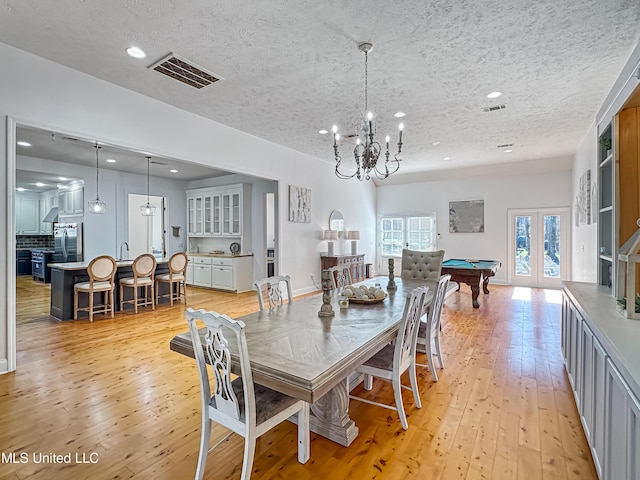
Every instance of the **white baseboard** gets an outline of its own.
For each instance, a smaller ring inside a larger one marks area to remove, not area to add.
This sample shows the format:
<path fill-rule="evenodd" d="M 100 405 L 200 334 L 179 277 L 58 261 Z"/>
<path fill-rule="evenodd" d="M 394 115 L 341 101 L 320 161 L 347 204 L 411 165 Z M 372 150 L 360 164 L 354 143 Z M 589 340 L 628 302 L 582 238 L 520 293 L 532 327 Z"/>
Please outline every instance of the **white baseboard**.
<path fill-rule="evenodd" d="M 8 366 L 8 360 L 6 359 L 0 359 L 0 374 L 2 374 L 9 373 Z"/>

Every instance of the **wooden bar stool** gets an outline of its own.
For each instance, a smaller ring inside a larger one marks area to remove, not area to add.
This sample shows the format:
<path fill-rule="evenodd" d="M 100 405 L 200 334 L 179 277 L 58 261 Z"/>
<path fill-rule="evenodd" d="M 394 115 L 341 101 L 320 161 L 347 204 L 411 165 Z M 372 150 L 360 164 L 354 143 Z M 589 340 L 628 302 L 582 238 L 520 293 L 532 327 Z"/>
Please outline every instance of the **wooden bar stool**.
<path fill-rule="evenodd" d="M 133 304 L 135 313 L 138 313 L 138 306 L 144 306 L 151 305 L 153 310 L 155 310 L 154 281 L 154 277 L 156 265 L 156 258 L 152 255 L 147 253 L 140 255 L 134 259 L 132 266 L 134 277 L 121 278 L 119 282 L 120 288 L 120 311 L 123 311 L 123 305 L 128 302 Z M 124 300 L 123 291 L 124 287 L 133 288 L 133 300 Z M 144 298 L 139 300 L 138 293 L 139 287 L 144 287 Z"/>
<path fill-rule="evenodd" d="M 170 305 L 173 306 L 174 299 L 178 301 L 183 297 L 186 305 L 186 270 L 188 262 L 188 258 L 186 254 L 182 252 L 178 252 L 171 256 L 168 263 L 169 273 L 156 276 L 155 278 L 156 286 L 156 305 L 160 299 L 158 298 L 170 297 Z M 167 294 L 160 295 L 158 282 L 169 283 L 169 293 Z"/>
<path fill-rule="evenodd" d="M 114 303 L 115 275 L 117 268 L 116 261 L 110 256 L 100 256 L 93 259 L 89 264 L 87 270 L 89 277 L 89 282 L 82 282 L 74 284 L 74 320 L 77 320 L 79 311 L 87 311 L 89 314 L 89 321 L 92 322 L 94 313 L 111 313 L 111 318 L 114 318 Z M 88 307 L 78 308 L 78 301 L 79 293 L 84 293 L 88 294 Z M 94 292 L 103 292 L 103 303 L 100 305 L 94 305 Z"/>

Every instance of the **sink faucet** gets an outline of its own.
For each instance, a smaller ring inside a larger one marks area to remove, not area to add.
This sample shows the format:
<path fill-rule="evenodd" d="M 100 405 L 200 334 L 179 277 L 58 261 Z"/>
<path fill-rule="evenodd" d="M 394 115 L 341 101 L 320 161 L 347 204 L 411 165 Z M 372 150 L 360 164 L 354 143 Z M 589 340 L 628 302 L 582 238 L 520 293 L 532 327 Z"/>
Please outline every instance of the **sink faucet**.
<path fill-rule="evenodd" d="M 127 260 L 128 258 L 129 250 L 129 246 L 127 242 L 126 241 L 122 243 L 120 247 L 120 254 L 119 258 L 122 260 L 124 260 L 123 253 L 123 247 L 126 247 L 127 255 Z"/>

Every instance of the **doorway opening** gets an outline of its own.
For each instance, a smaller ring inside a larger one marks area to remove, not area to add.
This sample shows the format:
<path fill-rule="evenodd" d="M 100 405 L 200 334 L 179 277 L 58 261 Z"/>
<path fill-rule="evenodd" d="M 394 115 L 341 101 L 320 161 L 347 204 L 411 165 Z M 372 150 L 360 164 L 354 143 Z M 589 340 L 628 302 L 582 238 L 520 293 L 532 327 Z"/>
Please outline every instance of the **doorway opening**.
<path fill-rule="evenodd" d="M 149 196 L 149 202 L 157 207 L 155 215 L 151 216 L 145 216 L 141 214 L 140 206 L 147 203 L 147 195 L 132 194 L 128 194 L 128 234 L 129 258 L 132 259 L 143 253 L 150 253 L 159 258 L 167 256 L 166 241 L 166 223 L 165 219 L 166 205 L 165 197 Z"/>

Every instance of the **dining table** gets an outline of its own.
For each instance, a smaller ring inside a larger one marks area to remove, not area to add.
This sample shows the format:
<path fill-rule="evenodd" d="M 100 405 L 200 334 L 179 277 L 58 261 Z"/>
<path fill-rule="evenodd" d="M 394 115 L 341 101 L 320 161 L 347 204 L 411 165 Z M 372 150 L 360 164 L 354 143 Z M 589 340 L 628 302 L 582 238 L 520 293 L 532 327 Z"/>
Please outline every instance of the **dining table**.
<path fill-rule="evenodd" d="M 344 446 L 350 445 L 358 435 L 358 428 L 349 416 L 349 376 L 361 365 L 396 337 L 407 296 L 418 286 L 427 285 L 429 289 L 426 308 L 430 305 L 436 283 L 428 281 L 395 279 L 396 289 L 387 289 L 387 277 L 378 277 L 359 283 L 371 286 L 378 284 L 388 295 L 379 303 L 356 304 L 350 301 L 348 308 L 340 308 L 338 294 L 334 290 L 330 297 L 334 315 L 329 317 L 318 316 L 323 300 L 323 293 L 301 297 L 291 302 L 236 318 L 245 324 L 245 335 L 254 382 L 310 403 L 310 430 Z M 192 341 L 188 331 L 172 337 L 169 349 L 194 358 Z M 238 368 L 237 353 L 230 344 L 233 365 Z M 206 328 L 202 327 L 198 330 L 203 337 Z"/>

